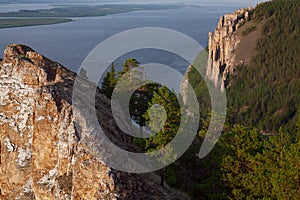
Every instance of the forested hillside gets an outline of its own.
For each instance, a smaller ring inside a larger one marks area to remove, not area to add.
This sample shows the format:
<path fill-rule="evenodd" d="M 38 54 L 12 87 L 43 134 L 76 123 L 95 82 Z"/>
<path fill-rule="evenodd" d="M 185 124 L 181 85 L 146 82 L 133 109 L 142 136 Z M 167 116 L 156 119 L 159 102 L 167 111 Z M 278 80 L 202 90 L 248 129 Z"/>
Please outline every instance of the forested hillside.
<path fill-rule="evenodd" d="M 271 2 L 262 4 L 256 7 L 254 11 L 254 16 L 252 20 L 256 23 L 265 22 L 261 34 L 261 36 L 256 45 L 256 54 L 252 59 L 249 65 L 243 65 L 239 66 L 234 74 L 230 79 L 230 86 L 227 90 L 228 102 L 233 112 L 231 113 L 235 123 L 241 123 L 248 126 L 253 126 L 267 133 L 275 133 L 282 126 L 286 128 L 290 131 L 296 131 L 293 127 L 298 117 L 297 113 L 300 107 L 300 48 L 300 1 L 294 0 L 287 1 L 285 0 L 278 0 Z"/>
<path fill-rule="evenodd" d="M 205 159 L 194 162 L 189 176 L 193 190 L 187 191 L 196 199 L 202 199 L 198 197 L 203 195 L 205 199 L 300 199 L 300 122 L 299 118 L 300 98 L 300 5 L 300 1 L 294 0 L 275 0 L 258 5 L 254 10 L 251 25 L 243 35 L 245 36 L 256 29 L 256 25 L 263 24 L 259 39 L 256 44 L 256 53 L 252 57 L 250 63 L 237 66 L 235 71 L 229 78 L 229 86 L 226 90 L 228 105 L 228 114 L 222 137 L 215 148 Z M 197 94 L 202 110 L 202 116 L 207 119 L 202 121 L 200 135 L 200 139 L 205 136 L 207 126 L 209 122 L 209 101 L 207 88 L 199 75 L 193 67 L 189 74 L 189 79 Z M 196 173 L 200 173 L 200 176 L 192 176 Z"/>
<path fill-rule="evenodd" d="M 263 24 L 259 39 L 256 44 L 256 53 L 248 64 L 237 66 L 235 72 L 231 74 L 226 92 L 228 101 L 228 115 L 222 136 L 215 147 L 206 158 L 201 159 L 197 157 L 201 144 L 206 134 L 211 114 L 209 97 L 207 88 L 201 77 L 193 67 L 189 71 L 188 78 L 196 93 L 200 104 L 201 119 L 198 134 L 189 150 L 175 163 L 160 171 L 162 186 L 165 181 L 169 185 L 188 194 L 193 199 L 257 199 L 300 200 L 300 121 L 299 113 L 300 105 L 300 25 L 300 0 L 277 0 L 260 4 L 254 9 L 251 21 L 251 28 L 244 32 L 243 36 L 256 29 L 254 24 Z M 173 137 L 179 126 L 178 118 L 180 114 L 178 104 L 172 91 L 159 85 L 151 85 L 140 88 L 132 97 L 130 107 L 132 119 L 142 126 L 149 123 L 149 108 L 154 104 L 159 104 L 166 108 L 167 121 L 161 130 L 149 139 L 132 139 L 139 151 L 147 152 L 164 147 Z M 103 79 L 102 90 L 109 98 L 119 77 L 139 64 L 135 59 L 128 59 L 124 64 L 122 71 L 116 72 L 113 66 Z"/>

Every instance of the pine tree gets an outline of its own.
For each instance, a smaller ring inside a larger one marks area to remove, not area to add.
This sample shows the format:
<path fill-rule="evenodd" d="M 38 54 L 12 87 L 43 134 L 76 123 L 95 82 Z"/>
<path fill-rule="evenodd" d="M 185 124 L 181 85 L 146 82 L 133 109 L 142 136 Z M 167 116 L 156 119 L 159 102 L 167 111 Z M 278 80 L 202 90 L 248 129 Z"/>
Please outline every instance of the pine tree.
<path fill-rule="evenodd" d="M 111 66 L 110 74 L 109 75 L 109 79 L 110 87 L 114 88 L 118 81 L 118 77 L 117 79 L 116 74 L 114 63 L 112 63 Z"/>
<path fill-rule="evenodd" d="M 109 73 L 108 71 L 103 79 L 101 86 L 102 86 L 101 89 L 103 93 L 106 97 L 111 98 L 112 92 L 113 92 L 113 88 L 111 88 L 110 81 L 110 72 Z"/>
<path fill-rule="evenodd" d="M 118 73 L 119 78 L 123 76 L 126 72 L 128 72 L 138 66 L 139 66 L 140 63 L 134 58 L 128 58 L 123 65 L 123 69 L 119 72 Z"/>
<path fill-rule="evenodd" d="M 118 77 L 117 79 L 115 69 L 114 63 L 112 63 L 111 66 L 110 72 L 107 72 L 102 82 L 101 87 L 102 92 L 109 98 L 111 98 L 113 91 L 115 86 L 118 81 Z"/>
<path fill-rule="evenodd" d="M 157 84 L 148 84 L 141 87 L 137 90 L 135 92 L 132 96 L 130 100 L 130 113 L 134 121 L 140 125 L 141 126 L 145 126 L 146 124 L 146 120 L 144 116 L 148 109 L 149 104 L 153 98 L 154 92 L 157 92 L 158 90 L 159 85 Z"/>
<path fill-rule="evenodd" d="M 149 104 L 149 108 L 147 112 L 144 117 L 148 122 L 149 125 L 152 129 L 154 135 L 146 139 L 145 148 L 146 152 L 151 152 L 162 149 L 164 153 L 164 157 L 159 161 L 165 164 L 170 160 L 173 160 L 175 156 L 173 151 L 169 147 L 167 150 L 166 146 L 173 138 L 177 133 L 181 118 L 181 113 L 180 106 L 174 91 L 170 91 L 167 87 L 163 86 L 163 87 L 159 88 L 157 92 L 154 92 L 154 96 Z M 164 186 L 165 176 L 165 169 L 162 169 L 160 175 L 161 173 L 161 186 L 165 187 Z"/>
<path fill-rule="evenodd" d="M 282 127 L 277 135 L 263 136 L 254 129 L 248 129 L 241 126 L 235 126 L 232 130 L 225 134 L 221 142 L 225 156 L 221 165 L 221 170 L 223 175 L 223 179 L 231 192 L 230 198 L 237 199 L 274 199 L 283 200 L 288 199 L 295 200 L 299 199 L 300 183 L 300 160 L 299 141 L 294 140 L 289 133 L 285 132 Z"/>

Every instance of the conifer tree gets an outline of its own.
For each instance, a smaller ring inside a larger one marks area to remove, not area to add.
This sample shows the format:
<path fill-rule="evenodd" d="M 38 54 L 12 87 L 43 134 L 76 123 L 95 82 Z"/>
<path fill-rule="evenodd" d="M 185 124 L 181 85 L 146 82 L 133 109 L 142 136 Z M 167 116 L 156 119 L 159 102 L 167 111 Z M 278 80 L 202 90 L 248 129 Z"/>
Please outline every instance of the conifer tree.
<path fill-rule="evenodd" d="M 102 92 L 109 98 L 111 98 L 113 91 L 115 86 L 118 81 L 118 77 L 117 79 L 115 69 L 114 63 L 112 63 L 111 66 L 110 72 L 107 72 L 102 82 L 101 87 Z"/>
<path fill-rule="evenodd" d="M 158 150 L 163 150 L 164 154 L 163 158 L 159 161 L 163 163 L 167 163 L 169 159 L 173 160 L 175 156 L 173 151 L 169 147 L 167 150 L 166 146 L 174 137 L 177 134 L 179 125 L 180 125 L 181 115 L 180 105 L 174 92 L 175 91 L 170 91 L 167 87 L 163 86 L 163 87 L 159 88 L 157 92 L 154 92 L 154 96 L 149 104 L 149 109 L 145 115 L 145 119 L 148 120 L 148 124 L 152 129 L 154 135 L 146 139 L 145 150 L 148 152 L 152 152 Z M 161 186 L 165 187 L 164 186 L 165 176 L 165 169 L 161 169 Z"/>

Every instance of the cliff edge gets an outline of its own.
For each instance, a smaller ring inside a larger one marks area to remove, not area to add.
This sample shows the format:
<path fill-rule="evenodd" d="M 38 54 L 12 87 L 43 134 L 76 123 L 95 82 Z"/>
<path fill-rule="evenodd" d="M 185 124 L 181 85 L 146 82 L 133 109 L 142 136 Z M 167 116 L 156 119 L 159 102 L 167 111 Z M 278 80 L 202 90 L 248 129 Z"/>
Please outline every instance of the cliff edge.
<path fill-rule="evenodd" d="M 0 63 L 0 199 L 80 199 L 179 199 L 178 195 L 160 187 L 156 183 L 141 176 L 115 171 L 104 164 L 93 156 L 82 141 L 82 133 L 75 129 L 74 116 L 72 105 L 72 89 L 76 75 L 59 64 L 48 59 L 26 46 L 20 45 L 9 45 L 4 52 L 4 58 Z M 111 115 L 109 102 L 99 91 L 96 95 L 96 108 L 105 114 L 103 120 L 99 117 L 100 123 L 105 127 L 106 133 L 116 143 L 129 144 L 129 139 L 124 136 L 114 123 Z M 88 128 L 88 124 L 82 127 L 82 132 L 86 132 Z M 85 122 L 83 117 L 82 122 Z"/>
<path fill-rule="evenodd" d="M 233 13 L 222 16 L 219 21 L 214 33 L 210 32 L 208 38 L 208 58 L 206 74 L 207 78 L 214 82 L 215 86 L 223 90 L 225 89 L 228 83 L 228 76 L 234 72 L 234 67 L 242 60 L 237 60 L 236 57 L 237 50 L 241 41 L 241 38 L 239 34 L 237 34 L 239 29 L 247 22 L 252 18 L 253 8 L 249 7 L 250 8 L 244 8 L 237 10 Z"/>

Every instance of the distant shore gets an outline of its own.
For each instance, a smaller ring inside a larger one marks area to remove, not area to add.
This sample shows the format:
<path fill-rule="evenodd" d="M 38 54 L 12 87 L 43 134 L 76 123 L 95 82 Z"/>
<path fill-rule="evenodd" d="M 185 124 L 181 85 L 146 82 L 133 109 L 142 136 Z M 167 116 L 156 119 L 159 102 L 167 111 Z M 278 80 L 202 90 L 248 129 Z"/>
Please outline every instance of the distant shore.
<path fill-rule="evenodd" d="M 26 10 L 21 10 L 13 12 L 0 12 L 0 28 L 8 28 L 28 26 L 46 25 L 62 23 L 69 22 L 73 20 L 70 18 L 83 17 L 90 17 L 103 16 L 112 14 L 116 14 L 144 10 L 155 10 L 174 9 L 182 6 L 166 5 L 156 5 L 152 4 L 144 5 L 137 5 L 133 4 L 123 5 L 112 4 L 110 5 L 84 6 L 69 6 L 57 7 L 48 9 Z"/>
<path fill-rule="evenodd" d="M 55 17 L 66 18 L 81 17 L 106 16 L 104 15 L 123 13 L 135 11 L 148 10 L 154 10 L 175 9 L 183 6 L 167 5 L 156 5 L 152 4 L 146 5 L 134 5 L 136 4 L 120 5 L 110 4 L 108 5 L 86 6 L 69 6 L 57 7 L 49 9 L 26 10 L 23 9 L 15 12 L 0 12 L 0 17 L 6 18 L 9 17 L 37 17 L 35 18 L 44 17 Z"/>
<path fill-rule="evenodd" d="M 72 21 L 72 19 L 62 18 L 8 18 L 4 19 L 0 19 L 0 29 L 7 28 L 11 28 L 29 26 L 48 25 L 55 24 L 64 23 Z"/>

